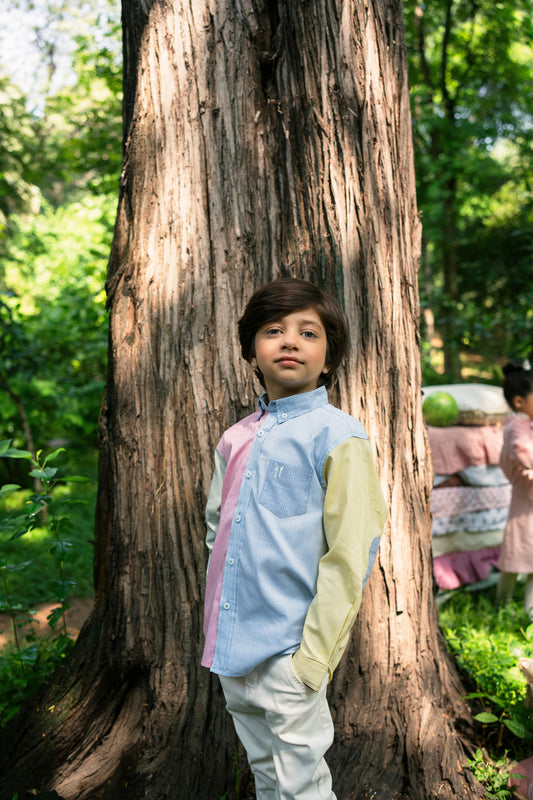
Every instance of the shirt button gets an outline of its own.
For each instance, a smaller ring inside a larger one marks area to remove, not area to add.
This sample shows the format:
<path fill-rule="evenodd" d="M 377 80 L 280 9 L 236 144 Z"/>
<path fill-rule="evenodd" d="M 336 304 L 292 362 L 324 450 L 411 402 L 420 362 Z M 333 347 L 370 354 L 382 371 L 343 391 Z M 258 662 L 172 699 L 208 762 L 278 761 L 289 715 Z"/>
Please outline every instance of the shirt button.
<path fill-rule="evenodd" d="M 287 412 L 286 414 L 285 412 L 281 414 L 281 418 L 284 419 L 288 418 L 287 417 Z"/>
<path fill-rule="evenodd" d="M 260 437 L 264 436 L 264 432 L 265 431 L 261 430 L 258 432 L 258 436 Z"/>
<path fill-rule="evenodd" d="M 225 610 L 229 610 L 230 608 L 230 603 L 228 602 L 224 602 L 223 607 Z"/>
<path fill-rule="evenodd" d="M 234 558 L 230 557 L 228 560 L 228 564 L 231 565 L 235 564 L 234 563 Z"/>
<path fill-rule="evenodd" d="M 241 520 L 241 515 L 239 514 L 238 513 L 235 517 L 235 522 L 239 523 Z"/>
<path fill-rule="evenodd" d="M 246 472 L 246 478 L 251 478 L 252 474 L 252 470 L 251 472 L 250 470 Z"/>

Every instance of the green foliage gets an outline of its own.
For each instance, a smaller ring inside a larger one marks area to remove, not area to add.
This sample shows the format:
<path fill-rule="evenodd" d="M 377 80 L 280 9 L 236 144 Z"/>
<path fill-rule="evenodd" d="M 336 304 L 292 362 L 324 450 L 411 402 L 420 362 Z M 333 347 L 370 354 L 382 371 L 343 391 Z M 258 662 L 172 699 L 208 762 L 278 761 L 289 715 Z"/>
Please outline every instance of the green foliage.
<path fill-rule="evenodd" d="M 80 595 L 74 576 L 80 574 L 86 576 L 90 565 L 90 549 L 85 540 L 80 566 L 73 557 L 76 550 L 83 550 L 74 536 L 75 517 L 71 512 L 78 499 L 63 495 L 58 501 L 57 495 L 69 487 L 76 486 L 78 491 L 90 483 L 86 477 L 62 475 L 54 463 L 64 451 L 61 447 L 46 455 L 40 453 L 34 458 L 30 452 L 11 447 L 10 440 L 0 441 L 0 458 L 21 461 L 29 466 L 29 476 L 40 483 L 40 488 L 32 493 L 22 490 L 16 483 L 0 486 L 0 501 L 4 507 L 0 517 L 0 610 L 10 616 L 15 642 L 0 649 L 0 725 L 5 724 L 17 711 L 22 703 L 63 660 L 72 648 L 73 642 L 67 631 L 66 617 L 74 587 Z M 58 604 L 47 617 L 52 634 L 37 638 L 31 627 L 33 612 L 30 607 L 44 590 L 47 599 Z M 21 641 L 21 626 L 29 630 Z M 33 550 L 25 547 L 29 539 Z"/>
<path fill-rule="evenodd" d="M 107 320 L 103 288 L 106 257 L 112 236 L 110 223 L 111 201 L 89 197 L 66 208 L 55 209 L 45 203 L 39 216 L 18 220 L 18 227 L 10 242 L 9 257 L 5 261 L 5 281 L 12 289 L 0 299 L 0 392 L 4 391 L 4 402 L 0 404 L 0 424 L 4 433 L 27 445 L 20 437 L 21 425 L 15 394 L 25 410 L 34 439 L 42 442 L 45 430 L 52 438 L 63 435 L 77 442 L 95 444 L 98 411 L 105 381 L 107 346 Z"/>
<path fill-rule="evenodd" d="M 502 746 L 512 747 L 522 758 L 533 741 L 533 721 L 530 709 L 526 705 L 526 695 L 527 683 L 518 666 L 520 657 L 533 657 L 533 629 L 521 604 L 520 598 L 506 606 L 495 609 L 493 593 L 457 591 L 440 610 L 440 622 L 448 647 L 455 657 L 459 667 L 475 691 L 469 693 L 468 698 L 475 701 L 478 710 L 474 718 L 483 726 L 479 734 L 495 752 L 501 751 Z"/>
<path fill-rule="evenodd" d="M 405 16 L 413 121 L 418 202 L 423 224 L 423 248 L 421 286 L 422 307 L 433 309 L 437 330 L 444 338 L 448 368 L 460 350 L 477 348 L 487 356 L 524 355 L 531 349 L 533 278 L 530 267 L 533 248 L 532 140 L 533 74 L 532 19 L 527 1 L 456 3 L 432 0 L 427 3 L 406 3 Z M 459 375 L 446 375 L 447 382 Z"/>
<path fill-rule="evenodd" d="M 66 657 L 71 651 L 74 643 L 71 637 L 61 631 L 56 635 L 36 638 L 29 633 L 26 637 L 26 644 L 18 649 L 13 645 L 9 644 L 0 649 L 0 726 L 5 725 L 10 719 L 16 715 L 22 704 L 63 662 Z"/>
<path fill-rule="evenodd" d="M 8 576 L 12 596 L 25 608 L 32 609 L 36 604 L 49 601 L 57 596 L 58 589 L 57 562 L 52 546 L 54 537 L 47 520 L 43 521 L 38 515 L 33 521 L 35 526 L 21 537 L 12 538 L 12 519 L 19 520 L 24 526 L 27 512 L 30 508 L 34 490 L 14 488 L 10 491 L 0 491 L 0 557 L 14 567 Z M 68 519 L 69 530 L 61 533 L 71 546 L 67 548 L 68 579 L 75 582 L 76 597 L 89 597 L 93 593 L 91 541 L 94 535 L 94 510 L 96 495 L 97 454 L 95 450 L 84 452 L 61 453 L 57 460 L 61 463 L 60 474 L 70 475 L 82 464 L 83 472 L 91 479 L 82 483 L 71 481 L 64 483 L 58 479 L 54 487 L 53 500 L 53 511 L 57 519 Z M 21 484 L 28 472 L 28 460 L 22 458 L 13 464 L 21 464 L 20 477 Z M 0 467 L 3 462 L 14 459 L 0 459 Z"/>
<path fill-rule="evenodd" d="M 24 536 L 38 528 L 40 518 L 44 515 L 45 527 L 50 536 L 48 548 L 57 569 L 56 593 L 53 598 L 64 606 L 73 584 L 65 575 L 64 566 L 73 543 L 67 537 L 72 533 L 73 523 L 69 516 L 59 513 L 55 501 L 55 492 L 59 485 L 86 483 L 89 479 L 79 476 L 61 476 L 56 466 L 50 466 L 65 449 L 59 448 L 44 457 L 40 451 L 35 457 L 27 451 L 11 447 L 10 440 L 0 441 L 0 458 L 24 459 L 31 465 L 29 476 L 37 482 L 38 486 L 32 495 L 27 499 L 23 513 L 9 513 L 0 520 L 0 535 L 12 541 Z M 11 614 L 10 592 L 8 588 L 8 574 L 28 566 L 27 562 L 17 564 L 9 563 L 3 556 L 0 560 L 0 568 L 4 582 L 5 594 L 4 605 Z M 20 491 L 20 487 L 9 484 L 0 488 L 1 495 L 6 496 Z"/>
<path fill-rule="evenodd" d="M 29 114 L 26 99 L 5 78 L 0 80 L 0 96 L 13 101 L 0 108 L 0 143 L 5 144 L 0 170 L 0 228 L 4 223 L 4 237 L 0 245 L 0 431 L 31 450 L 28 429 L 35 441 L 43 441 L 45 429 L 52 438 L 62 435 L 78 443 L 95 444 L 97 420 L 105 380 L 107 347 L 107 324 L 104 289 L 122 157 L 121 66 L 117 56 L 118 26 L 117 18 L 104 29 L 92 29 L 86 24 L 76 26 L 75 48 L 71 56 L 73 84 L 47 96 L 40 116 Z M 67 12 L 75 15 L 75 7 L 56 8 L 60 20 Z M 2 168 L 10 183 L 2 184 Z"/>
<path fill-rule="evenodd" d="M 489 758 L 478 747 L 472 759 L 468 760 L 467 765 L 472 771 L 478 781 L 484 785 L 486 789 L 486 793 L 485 797 L 491 800 L 505 800 L 516 796 L 513 787 L 509 787 L 509 778 L 522 778 L 521 773 L 511 772 L 506 754 L 496 761 Z"/>
<path fill-rule="evenodd" d="M 13 82 L 23 78 L 21 69 L 8 78 L 9 48 L 21 35 L 6 36 L 4 26 L 0 32 L 0 151 L 0 420 L 0 432 L 31 451 L 33 442 L 64 436 L 78 444 L 95 444 L 98 414 L 105 380 L 107 348 L 107 321 L 105 310 L 106 265 L 111 244 L 122 157 L 122 100 L 119 8 L 113 3 L 101 0 L 89 7 L 77 1 L 39 4 L 9 0 L 8 26 L 15 17 L 21 26 L 30 26 L 39 45 L 31 54 L 37 55 L 39 78 L 32 81 L 32 97 L 27 97 Z"/>
<path fill-rule="evenodd" d="M 32 180 L 32 165 L 35 153 L 35 142 L 36 130 L 35 121 L 26 109 L 25 98 L 6 78 L 0 74 L 0 153 L 2 154 L 0 162 L 0 254 L 2 249 L 2 241 L 9 232 L 7 228 L 10 215 L 30 208 L 36 193 Z"/>
<path fill-rule="evenodd" d="M 122 98 L 120 65 L 111 49 L 102 44 L 99 49 L 89 36 L 78 37 L 74 65 L 78 79 L 75 87 L 65 87 L 47 99 L 43 115 L 39 122 L 39 134 L 42 143 L 37 180 L 45 198 L 55 206 L 68 204 L 85 197 L 87 193 L 99 197 L 104 196 L 116 199 L 122 160 Z"/>

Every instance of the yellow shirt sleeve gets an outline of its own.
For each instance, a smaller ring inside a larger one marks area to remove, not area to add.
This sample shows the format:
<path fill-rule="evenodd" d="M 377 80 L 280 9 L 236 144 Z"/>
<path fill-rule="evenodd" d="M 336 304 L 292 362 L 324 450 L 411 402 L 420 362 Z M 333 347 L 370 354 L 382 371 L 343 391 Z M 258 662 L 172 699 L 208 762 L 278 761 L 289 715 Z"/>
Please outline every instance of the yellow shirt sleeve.
<path fill-rule="evenodd" d="M 388 513 L 376 472 L 369 440 L 351 437 L 333 449 L 327 457 L 323 469 L 326 491 L 323 516 L 323 523 L 328 549 L 319 562 L 316 594 L 308 609 L 300 647 L 293 655 L 293 668 L 298 678 L 317 692 L 325 675 L 330 679 L 347 645 L 350 631 L 359 609 L 364 585 L 375 559 Z"/>

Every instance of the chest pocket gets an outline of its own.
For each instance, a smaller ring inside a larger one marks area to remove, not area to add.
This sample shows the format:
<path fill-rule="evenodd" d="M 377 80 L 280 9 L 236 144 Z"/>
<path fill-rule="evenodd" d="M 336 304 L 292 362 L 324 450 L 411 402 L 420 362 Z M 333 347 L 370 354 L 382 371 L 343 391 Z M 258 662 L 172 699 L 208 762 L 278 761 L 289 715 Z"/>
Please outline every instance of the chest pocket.
<path fill-rule="evenodd" d="M 267 468 L 267 475 L 259 499 L 260 504 L 277 516 L 283 518 L 305 514 L 307 510 L 312 481 L 313 471 L 305 467 L 294 466 L 270 459 Z"/>

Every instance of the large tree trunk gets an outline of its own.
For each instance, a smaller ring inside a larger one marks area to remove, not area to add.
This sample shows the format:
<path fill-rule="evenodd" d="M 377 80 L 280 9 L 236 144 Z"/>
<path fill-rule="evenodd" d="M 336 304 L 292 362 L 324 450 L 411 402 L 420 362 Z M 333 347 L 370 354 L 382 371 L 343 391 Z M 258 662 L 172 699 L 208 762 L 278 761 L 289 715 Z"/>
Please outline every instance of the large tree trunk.
<path fill-rule="evenodd" d="M 391 507 L 390 521 L 349 648 L 330 688 L 338 735 L 330 756 L 338 799 L 374 797 L 378 800 L 482 797 L 479 787 L 461 767 L 466 760 L 454 726 L 467 711 L 460 701 L 461 688 L 440 641 L 432 587 L 428 509 L 430 467 L 421 414 L 416 270 L 419 244 L 401 6 L 399 0 L 311 0 L 307 2 L 244 0 L 162 0 L 125 3 L 125 168 L 108 284 L 111 321 L 109 382 L 101 419 L 101 464 L 97 515 L 96 606 L 65 669 L 16 721 L 3 746 L 1 799 L 11 800 L 15 788 L 54 788 L 65 800 L 216 799 L 234 786 L 236 740 L 215 678 L 199 666 L 205 559 L 203 509 L 211 474 L 213 449 L 222 430 L 255 406 L 256 386 L 238 351 L 235 323 L 251 290 L 279 273 L 308 277 L 338 295 L 350 319 L 351 352 L 334 399 L 364 422 L 374 445 L 378 467 Z M 240 753 L 240 786 L 247 786 L 247 769 Z"/>

